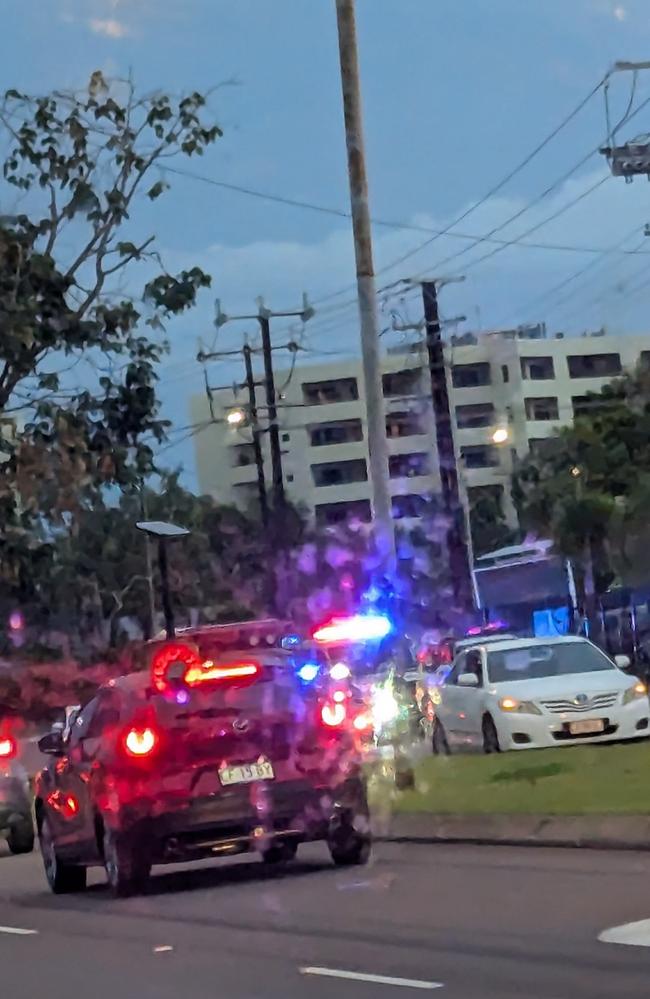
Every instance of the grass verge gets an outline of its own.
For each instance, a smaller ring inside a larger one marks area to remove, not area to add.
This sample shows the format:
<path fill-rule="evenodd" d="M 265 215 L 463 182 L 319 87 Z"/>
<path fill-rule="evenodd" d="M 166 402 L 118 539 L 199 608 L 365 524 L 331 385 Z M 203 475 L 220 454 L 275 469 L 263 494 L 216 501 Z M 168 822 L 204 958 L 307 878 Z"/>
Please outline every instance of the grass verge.
<path fill-rule="evenodd" d="M 393 805 L 398 812 L 428 812 L 442 814 L 531 814 L 576 815 L 650 814 L 650 741 L 617 745 L 587 746 L 482 756 L 427 757 L 416 766 L 416 788 L 397 795 Z"/>

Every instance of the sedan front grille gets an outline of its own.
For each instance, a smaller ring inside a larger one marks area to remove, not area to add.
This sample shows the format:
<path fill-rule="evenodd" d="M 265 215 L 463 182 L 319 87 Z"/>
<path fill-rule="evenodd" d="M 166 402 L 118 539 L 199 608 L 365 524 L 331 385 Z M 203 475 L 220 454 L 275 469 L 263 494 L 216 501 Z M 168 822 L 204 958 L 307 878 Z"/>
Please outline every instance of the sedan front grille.
<path fill-rule="evenodd" d="M 577 698 L 569 699 L 561 699 L 543 700 L 539 702 L 547 711 L 558 714 L 569 713 L 591 713 L 613 707 L 617 702 L 619 694 L 616 692 L 593 695 L 583 702 Z"/>

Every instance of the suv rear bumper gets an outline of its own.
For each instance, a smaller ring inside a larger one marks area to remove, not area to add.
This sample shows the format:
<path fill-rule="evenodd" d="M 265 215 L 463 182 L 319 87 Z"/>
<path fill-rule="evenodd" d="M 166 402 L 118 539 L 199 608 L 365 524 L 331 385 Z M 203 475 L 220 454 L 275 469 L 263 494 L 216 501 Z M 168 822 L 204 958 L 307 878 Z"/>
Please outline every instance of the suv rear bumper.
<path fill-rule="evenodd" d="M 330 822 L 337 808 L 344 804 L 367 812 L 365 789 L 360 780 L 355 780 L 334 791 L 326 788 L 316 788 L 307 782 L 259 783 L 228 790 L 212 797 L 192 799 L 175 807 L 142 814 L 141 808 L 124 809 L 120 815 L 116 831 L 140 841 L 155 863 L 176 862 L 214 855 L 241 853 L 254 849 L 264 850 L 275 841 L 300 842 L 327 838 Z"/>

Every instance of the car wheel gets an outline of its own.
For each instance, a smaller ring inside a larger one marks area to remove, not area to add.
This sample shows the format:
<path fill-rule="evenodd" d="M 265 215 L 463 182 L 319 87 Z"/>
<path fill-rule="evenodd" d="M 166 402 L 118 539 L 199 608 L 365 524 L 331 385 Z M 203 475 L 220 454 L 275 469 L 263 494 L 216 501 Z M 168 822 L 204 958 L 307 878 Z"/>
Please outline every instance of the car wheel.
<path fill-rule="evenodd" d="M 62 862 L 57 853 L 51 829 L 48 820 L 44 817 L 41 823 L 39 834 L 39 842 L 47 881 L 53 893 L 58 894 L 65 894 L 82 891 L 86 888 L 87 872 L 85 867 Z"/>
<path fill-rule="evenodd" d="M 365 787 L 361 781 L 351 780 L 345 783 L 335 797 L 336 802 L 333 814 L 330 821 L 328 833 L 328 845 L 333 862 L 338 866 L 365 865 L 370 859 L 372 843 L 368 805 Z"/>
<path fill-rule="evenodd" d="M 435 755 L 450 755 L 450 749 L 445 730 L 437 718 L 434 722 L 432 740 L 432 750 Z"/>
<path fill-rule="evenodd" d="M 492 754 L 501 752 L 496 727 L 492 718 L 487 715 L 483 720 L 482 728 L 483 740 L 483 750 L 485 754 Z"/>
<path fill-rule="evenodd" d="M 31 817 L 26 817 L 23 821 L 12 826 L 7 837 L 7 842 L 10 852 L 15 855 L 32 853 L 34 845 L 34 832 Z"/>
<path fill-rule="evenodd" d="M 109 829 L 105 829 L 103 841 L 104 863 L 109 888 L 115 897 L 126 897 L 143 892 L 147 886 L 151 869 L 151 862 L 145 852 L 132 838 L 118 834 Z"/>
<path fill-rule="evenodd" d="M 297 851 L 298 844 L 294 842 L 287 842 L 283 843 L 275 844 L 262 852 L 262 859 L 265 864 L 274 865 L 280 865 L 288 863 L 295 859 Z"/>

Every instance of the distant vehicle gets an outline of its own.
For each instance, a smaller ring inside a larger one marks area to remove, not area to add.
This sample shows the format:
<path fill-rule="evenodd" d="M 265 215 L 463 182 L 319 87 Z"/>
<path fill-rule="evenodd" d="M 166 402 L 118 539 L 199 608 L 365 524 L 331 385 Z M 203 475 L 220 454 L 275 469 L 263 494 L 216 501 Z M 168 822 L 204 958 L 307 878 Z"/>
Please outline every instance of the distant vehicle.
<path fill-rule="evenodd" d="M 24 854 L 32 851 L 34 844 L 34 834 L 30 792 L 27 773 L 18 760 L 18 746 L 14 737 L 8 732 L 0 732 L 0 832 L 6 839 L 11 854 Z"/>
<path fill-rule="evenodd" d="M 53 893 L 83 890 L 88 866 L 104 865 L 113 894 L 125 896 L 145 887 L 152 865 L 257 851 L 268 864 L 291 860 L 302 841 L 326 840 L 335 864 L 365 864 L 371 845 L 365 782 L 344 706 L 320 698 L 318 686 L 304 683 L 290 654 L 271 639 L 260 644 L 253 625 L 237 638 L 240 648 L 231 648 L 234 633 L 222 628 L 193 629 L 175 641 L 150 644 L 150 669 L 109 682 L 75 717 L 69 736 L 57 729 L 39 741 L 40 750 L 54 758 L 36 780 L 35 813 L 46 876 Z M 248 635 L 254 646 L 240 647 Z"/>
<path fill-rule="evenodd" d="M 582 742 L 604 742 L 650 736 L 650 705 L 646 685 L 623 671 L 630 664 L 626 657 L 617 657 L 616 664 L 588 640 L 576 637 L 560 637 L 551 639 L 509 639 L 479 643 L 460 652 L 445 683 L 440 689 L 432 736 L 434 753 L 446 753 L 454 748 L 481 749 L 487 753 L 509 750 L 573 745 Z"/>

